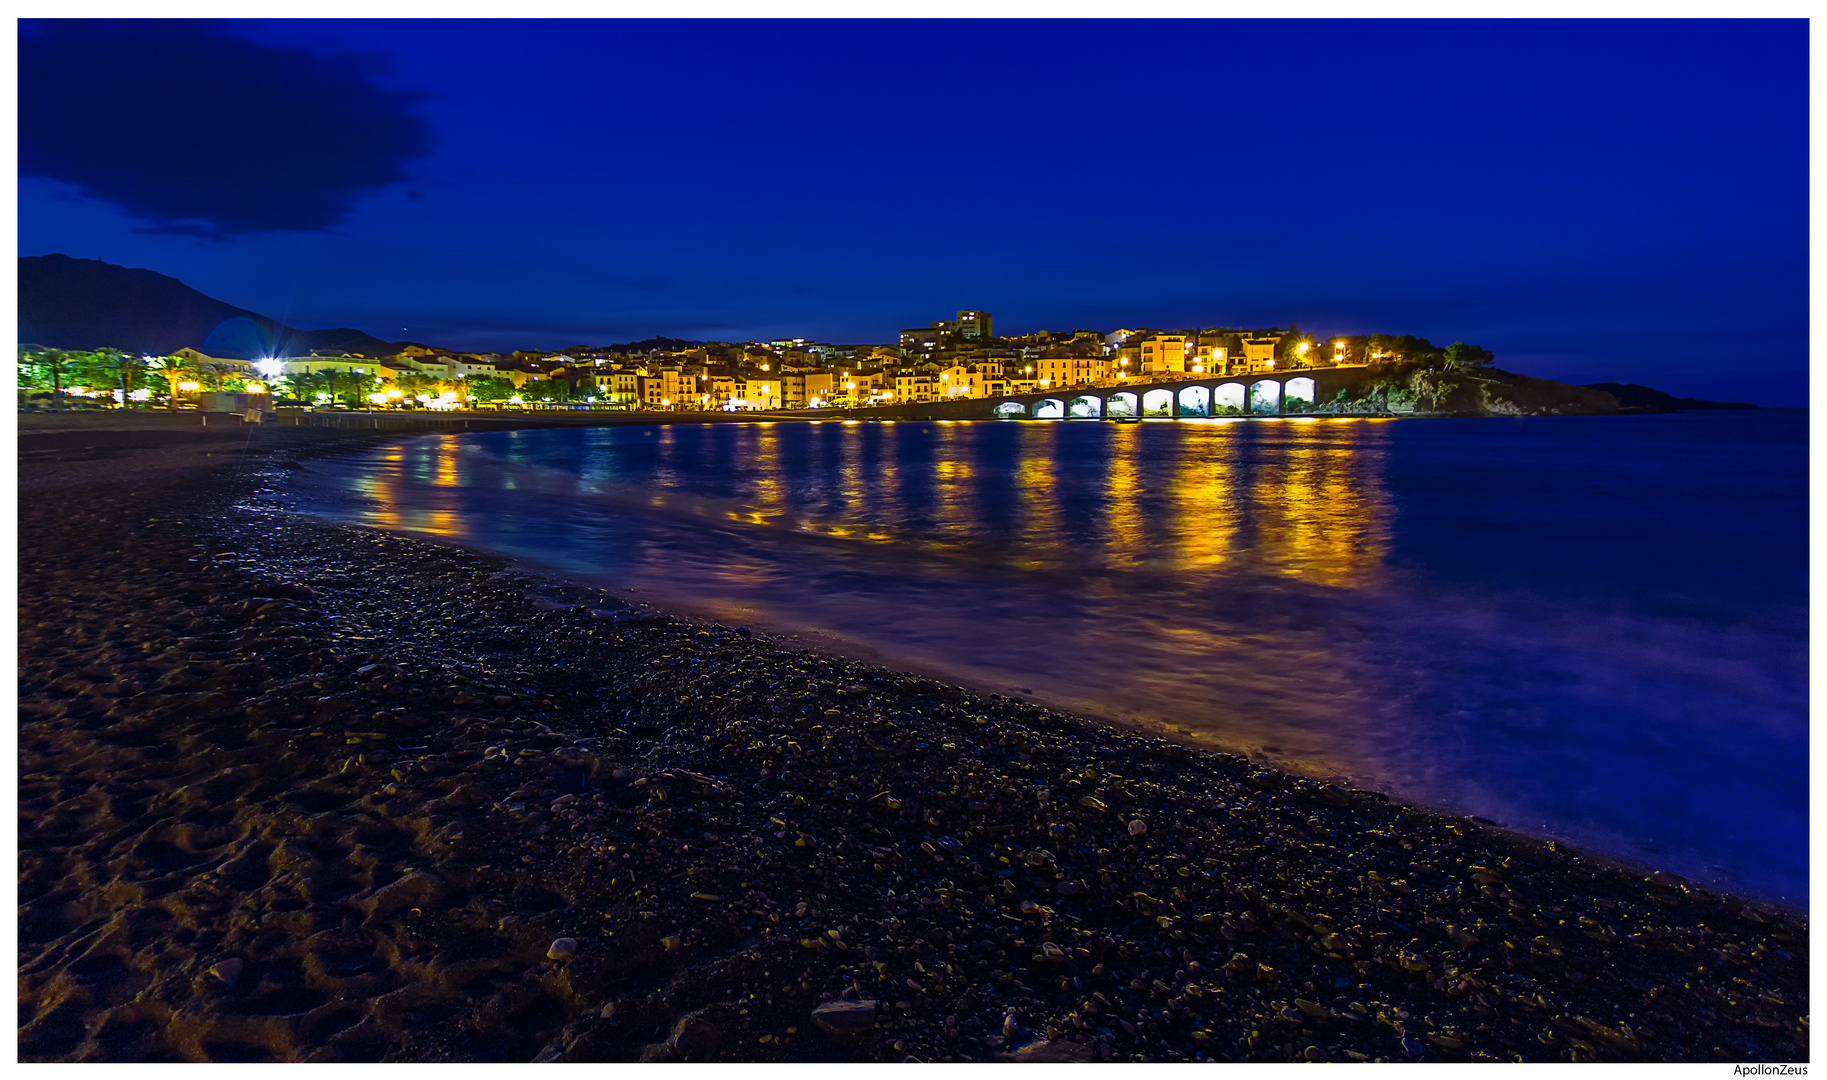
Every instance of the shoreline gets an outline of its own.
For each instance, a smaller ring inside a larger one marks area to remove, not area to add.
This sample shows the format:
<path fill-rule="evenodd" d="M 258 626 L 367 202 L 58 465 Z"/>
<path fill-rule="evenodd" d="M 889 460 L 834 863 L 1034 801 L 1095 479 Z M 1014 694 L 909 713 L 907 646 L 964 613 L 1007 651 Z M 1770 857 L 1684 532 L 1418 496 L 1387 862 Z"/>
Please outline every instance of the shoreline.
<path fill-rule="evenodd" d="M 1044 709 L 690 620 L 626 615 L 617 596 L 531 581 L 506 561 L 411 537 L 242 511 L 260 478 L 298 454 L 349 453 L 399 436 L 268 433 L 237 464 L 181 469 L 124 494 L 107 460 L 37 460 L 21 425 L 21 944 L 22 1060 L 148 1060 L 994 1060 L 1806 1060 L 1806 923 L 1797 913 L 1606 864 L 1582 852 Z M 78 568 L 111 551 L 137 572 L 92 585 Z"/>

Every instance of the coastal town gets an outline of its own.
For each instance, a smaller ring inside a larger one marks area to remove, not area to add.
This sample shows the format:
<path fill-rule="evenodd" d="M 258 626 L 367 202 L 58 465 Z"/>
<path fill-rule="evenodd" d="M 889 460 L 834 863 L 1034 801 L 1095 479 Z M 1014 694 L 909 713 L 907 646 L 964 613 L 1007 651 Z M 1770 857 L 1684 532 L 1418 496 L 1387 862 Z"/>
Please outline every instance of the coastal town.
<path fill-rule="evenodd" d="M 798 337 L 766 341 L 702 343 L 660 338 L 614 347 L 484 353 L 404 344 L 391 356 L 320 350 L 252 358 L 221 357 L 188 347 L 166 356 L 135 356 L 117 348 L 78 353 L 21 345 L 20 388 L 26 406 L 76 401 L 209 409 L 225 395 L 236 395 L 239 408 L 268 402 L 296 407 L 386 409 L 566 409 L 691 412 L 847 408 L 993 398 L 1053 390 L 1370 365 L 1440 357 L 1452 364 L 1489 364 L 1489 352 L 1459 343 L 1440 349 L 1423 338 L 1379 335 L 1316 337 L 1292 327 L 1249 330 L 1213 328 L 1042 331 L 998 338 L 990 311 L 959 310 L 953 318 L 902 330 L 893 344 L 837 345 Z"/>

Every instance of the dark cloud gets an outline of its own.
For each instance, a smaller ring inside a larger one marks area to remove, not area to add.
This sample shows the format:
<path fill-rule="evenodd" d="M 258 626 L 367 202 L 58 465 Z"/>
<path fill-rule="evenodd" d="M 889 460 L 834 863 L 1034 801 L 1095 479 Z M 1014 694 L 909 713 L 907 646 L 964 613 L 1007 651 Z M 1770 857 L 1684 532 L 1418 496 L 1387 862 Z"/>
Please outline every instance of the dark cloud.
<path fill-rule="evenodd" d="M 381 86 L 374 79 L 387 71 L 377 58 L 348 54 L 327 56 L 235 38 L 220 23 L 176 20 L 27 20 L 21 20 L 19 42 L 19 172 L 76 184 L 85 195 L 119 205 L 160 232 L 213 237 L 284 230 L 319 231 L 340 223 L 361 195 L 409 179 L 404 163 L 431 153 L 432 126 L 412 110 L 424 95 Z"/>

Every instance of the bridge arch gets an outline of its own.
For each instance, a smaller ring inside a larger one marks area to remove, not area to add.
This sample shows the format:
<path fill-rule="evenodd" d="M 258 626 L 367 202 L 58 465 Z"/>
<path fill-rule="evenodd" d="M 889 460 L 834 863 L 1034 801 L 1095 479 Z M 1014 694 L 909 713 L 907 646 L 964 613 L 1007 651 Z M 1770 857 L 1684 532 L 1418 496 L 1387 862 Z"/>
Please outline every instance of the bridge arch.
<path fill-rule="evenodd" d="M 1164 388 L 1157 388 L 1148 391 L 1142 395 L 1142 415 L 1146 417 L 1173 417 L 1174 413 L 1174 391 Z"/>
<path fill-rule="evenodd" d="M 1286 380 L 1283 386 L 1283 411 L 1295 409 L 1310 409 L 1315 401 L 1315 380 L 1309 377 L 1299 377 Z"/>
<path fill-rule="evenodd" d="M 1260 380 L 1249 387 L 1249 413 L 1261 415 L 1274 415 L 1280 412 L 1282 388 L 1280 382 L 1273 380 Z"/>
<path fill-rule="evenodd" d="M 1028 411 L 1026 406 L 1017 401 L 1005 401 L 994 407 L 994 416 L 999 419 L 1006 419 L 1026 416 Z"/>
<path fill-rule="evenodd" d="M 1036 419 L 1064 419 L 1066 415 L 1066 406 L 1064 401 L 1056 398 L 1048 398 L 1035 403 L 1032 416 Z"/>
<path fill-rule="evenodd" d="M 1104 403 L 1103 397 L 1090 394 L 1083 394 L 1072 398 L 1068 401 L 1067 410 L 1068 417 L 1077 419 L 1092 418 L 1102 418 Z"/>
<path fill-rule="evenodd" d="M 1209 387 L 1201 385 L 1182 387 L 1177 396 L 1177 415 L 1184 417 L 1206 417 L 1210 415 L 1211 392 Z"/>
<path fill-rule="evenodd" d="M 1134 418 L 1140 416 L 1140 403 L 1137 393 L 1124 391 L 1112 394 L 1106 401 L 1106 415 L 1111 418 Z"/>
<path fill-rule="evenodd" d="M 1242 414 L 1246 409 L 1247 390 L 1244 384 L 1233 382 L 1219 385 L 1214 392 L 1214 414 L 1224 415 L 1219 410 L 1227 410 L 1231 413 Z"/>

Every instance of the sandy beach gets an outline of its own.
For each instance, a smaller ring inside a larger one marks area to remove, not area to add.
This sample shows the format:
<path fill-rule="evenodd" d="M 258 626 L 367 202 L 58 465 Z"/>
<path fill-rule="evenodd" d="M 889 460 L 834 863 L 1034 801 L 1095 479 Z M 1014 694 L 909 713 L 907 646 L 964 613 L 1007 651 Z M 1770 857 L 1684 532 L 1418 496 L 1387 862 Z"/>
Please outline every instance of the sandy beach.
<path fill-rule="evenodd" d="M 633 607 L 615 595 L 542 579 L 489 556 L 288 515 L 266 493 L 309 456 L 356 453 L 396 435 L 108 414 L 22 418 L 19 450 L 20 1058 L 27 1061 L 1806 1061 L 1808 933 L 1802 916 L 1461 819 L 896 671 L 788 648 L 762 634 Z"/>

